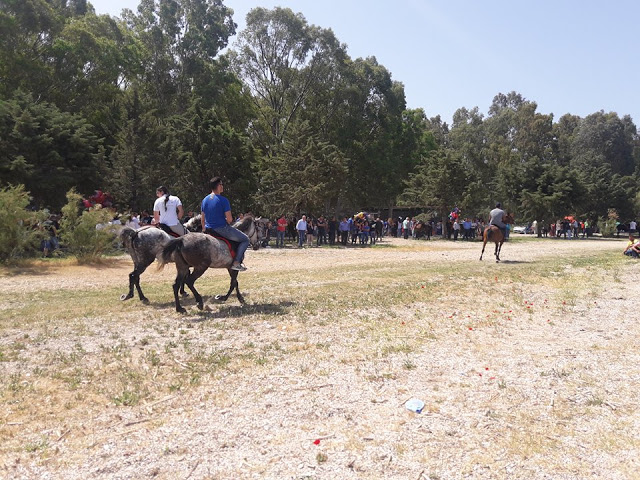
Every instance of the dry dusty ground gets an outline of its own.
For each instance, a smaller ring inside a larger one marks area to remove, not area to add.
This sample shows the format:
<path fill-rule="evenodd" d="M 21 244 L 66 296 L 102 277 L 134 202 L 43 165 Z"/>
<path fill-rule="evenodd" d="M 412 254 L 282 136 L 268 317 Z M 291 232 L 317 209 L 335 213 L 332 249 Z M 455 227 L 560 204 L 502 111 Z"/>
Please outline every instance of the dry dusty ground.
<path fill-rule="evenodd" d="M 2 272 L 0 310 L 0 478 L 217 479 L 462 479 L 640 479 L 639 308 L 640 263 L 621 256 L 622 242 L 598 240 L 578 241 L 519 239 L 504 246 L 502 264 L 494 263 L 490 252 L 480 264 L 478 243 L 387 241 L 377 248 L 268 249 L 247 254 L 248 272 L 240 274 L 242 290 L 248 294 L 248 304 L 242 308 L 233 297 L 225 306 L 209 302 L 206 312 L 198 312 L 189 298 L 187 316 L 174 313 L 170 286 L 174 270 L 145 272 L 141 280 L 152 305 L 120 301 L 132 263 L 123 256 L 98 267 L 80 267 L 67 262 L 50 262 Z M 227 291 L 226 271 L 209 271 L 197 284 L 205 295 Z M 420 415 L 403 407 L 409 398 L 421 398 L 426 406 Z"/>

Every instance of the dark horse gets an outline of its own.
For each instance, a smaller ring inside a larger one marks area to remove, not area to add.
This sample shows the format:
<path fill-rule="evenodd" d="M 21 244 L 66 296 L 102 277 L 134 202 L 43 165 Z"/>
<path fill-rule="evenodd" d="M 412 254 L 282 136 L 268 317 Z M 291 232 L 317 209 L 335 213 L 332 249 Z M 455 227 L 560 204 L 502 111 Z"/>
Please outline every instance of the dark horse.
<path fill-rule="evenodd" d="M 145 226 L 137 230 L 129 227 L 123 227 L 120 233 L 120 238 L 126 250 L 131 257 L 134 263 L 134 269 L 129 275 L 129 289 L 128 293 L 121 296 L 121 300 L 128 300 L 134 296 L 134 286 L 137 291 L 140 300 L 144 303 L 149 303 L 148 299 L 143 295 L 140 285 L 140 276 L 147 268 L 161 253 L 163 248 L 173 238 L 160 228 L 153 226 Z M 201 229 L 200 214 L 186 223 L 185 227 L 189 232 Z M 183 285 L 180 292 L 186 296 Z"/>
<path fill-rule="evenodd" d="M 172 261 L 176 262 L 177 274 L 173 287 L 175 300 L 176 311 L 185 314 L 186 310 L 180 305 L 179 296 L 179 289 L 182 284 L 186 284 L 194 295 L 198 308 L 203 310 L 203 299 L 194 286 L 195 281 L 209 268 L 227 268 L 231 279 L 229 290 L 224 296 L 216 296 L 217 300 L 226 301 L 231 293 L 235 289 L 239 301 L 244 304 L 244 299 L 239 290 L 237 278 L 239 272 L 230 268 L 233 260 L 229 247 L 226 242 L 208 234 L 200 233 L 193 233 L 176 239 L 170 240 L 159 256 L 160 268 Z M 258 250 L 268 219 L 254 219 L 248 215 L 242 220 L 236 223 L 234 227 L 242 231 L 247 235 L 254 250 Z"/>
<path fill-rule="evenodd" d="M 505 239 L 501 229 L 494 225 L 490 225 L 486 227 L 483 233 L 483 245 L 482 252 L 480 258 L 480 262 L 484 253 L 485 247 L 488 241 L 493 241 L 495 244 L 495 250 L 494 254 L 496 258 L 496 262 L 500 262 L 500 257 L 499 257 L 502 245 Z M 507 213 L 503 218 L 503 222 L 506 224 L 512 224 L 514 220 L 512 213 Z"/>

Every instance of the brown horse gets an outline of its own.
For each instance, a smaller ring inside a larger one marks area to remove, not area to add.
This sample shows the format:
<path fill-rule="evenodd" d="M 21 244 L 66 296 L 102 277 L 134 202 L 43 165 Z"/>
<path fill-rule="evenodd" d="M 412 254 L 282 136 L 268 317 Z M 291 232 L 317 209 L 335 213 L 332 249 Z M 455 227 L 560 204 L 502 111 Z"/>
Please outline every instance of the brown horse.
<path fill-rule="evenodd" d="M 496 258 L 496 263 L 500 262 L 500 257 L 499 257 L 502 245 L 505 239 L 501 229 L 494 225 L 490 225 L 486 227 L 483 233 L 483 246 L 481 255 L 479 260 L 481 261 L 485 250 L 486 245 L 488 241 L 493 241 L 495 244 L 495 250 L 494 254 Z M 507 213 L 503 218 L 503 222 L 506 224 L 513 224 L 514 220 L 512 213 Z"/>

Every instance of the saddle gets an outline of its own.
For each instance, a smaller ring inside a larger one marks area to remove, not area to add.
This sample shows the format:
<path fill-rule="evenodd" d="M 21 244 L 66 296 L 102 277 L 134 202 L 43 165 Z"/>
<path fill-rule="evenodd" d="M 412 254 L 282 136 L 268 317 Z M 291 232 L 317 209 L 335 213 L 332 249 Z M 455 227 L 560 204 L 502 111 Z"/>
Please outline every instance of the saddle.
<path fill-rule="evenodd" d="M 161 224 L 157 224 L 156 227 L 159 228 L 169 235 L 174 238 L 179 238 L 180 236 L 172 230 L 171 229 L 170 227 L 164 224 L 160 223 Z"/>
<path fill-rule="evenodd" d="M 231 255 L 232 258 L 235 258 L 236 254 L 237 247 L 239 246 L 239 242 L 232 241 L 226 238 L 213 233 L 205 232 L 208 235 L 212 236 L 212 237 L 224 242 L 227 246 Z"/>

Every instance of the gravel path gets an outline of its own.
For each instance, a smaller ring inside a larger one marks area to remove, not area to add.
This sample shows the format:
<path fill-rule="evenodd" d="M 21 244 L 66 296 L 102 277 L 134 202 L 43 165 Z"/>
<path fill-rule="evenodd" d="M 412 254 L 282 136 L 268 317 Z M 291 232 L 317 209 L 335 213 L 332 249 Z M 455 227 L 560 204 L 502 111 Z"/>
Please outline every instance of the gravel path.
<path fill-rule="evenodd" d="M 537 272 L 545 262 L 620 253 L 623 243 L 603 240 L 575 241 L 518 241 L 505 244 L 500 265 L 494 264 L 491 252 L 478 267 L 479 243 L 393 241 L 394 248 L 302 249 L 270 249 L 248 253 L 246 280 L 251 302 L 263 302 L 267 292 L 282 289 L 282 285 L 258 285 L 273 270 L 301 288 L 314 284 L 314 272 L 365 265 L 379 274 L 396 265 L 457 265 L 457 276 L 469 264 L 471 282 L 494 276 L 498 286 L 465 286 L 464 296 L 414 297 L 389 309 L 372 308 L 335 312 L 328 301 L 327 307 L 289 306 L 243 315 L 236 306 L 216 307 L 205 322 L 194 322 L 171 313 L 162 319 L 181 329 L 194 328 L 199 341 L 230 352 L 242 352 L 254 344 L 270 350 L 266 362 L 238 361 L 210 376 L 200 386 L 167 394 L 133 407 L 101 406 L 66 424 L 39 424 L 37 433 L 26 424 L 10 426 L 12 413 L 2 416 L 3 429 L 15 428 L 52 439 L 45 452 L 0 448 L 0 474 L 10 478 L 304 479 L 402 479 L 517 478 L 528 479 L 639 478 L 640 428 L 638 375 L 640 326 L 637 304 L 640 276 L 637 263 L 623 264 L 617 281 L 607 271 L 593 271 L 594 290 L 584 287 L 585 267 L 564 275 L 558 285 L 553 275 L 501 282 L 508 269 Z M 54 282 L 56 289 L 98 289 L 106 283 L 125 285 L 131 262 L 123 258 L 99 270 L 74 266 L 0 277 L 2 292 L 46 291 Z M 127 311 L 128 339 L 149 335 L 153 345 L 155 323 L 144 315 L 151 307 L 140 307 L 138 314 Z M 143 276 L 143 285 L 170 284 L 173 268 L 158 273 L 153 268 Z M 423 399 L 426 407 L 420 415 L 403 408 L 409 398 Z M 206 284 L 224 285 L 226 272 L 208 272 Z M 448 277 L 445 273 L 417 279 L 416 289 Z M 333 277 L 318 277 L 331 298 Z M 2 336 L 0 347 L 17 338 L 13 331 Z M 367 291 L 367 278 L 356 279 L 359 289 Z M 86 352 L 98 351 L 97 346 L 82 342 Z"/>

